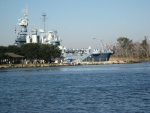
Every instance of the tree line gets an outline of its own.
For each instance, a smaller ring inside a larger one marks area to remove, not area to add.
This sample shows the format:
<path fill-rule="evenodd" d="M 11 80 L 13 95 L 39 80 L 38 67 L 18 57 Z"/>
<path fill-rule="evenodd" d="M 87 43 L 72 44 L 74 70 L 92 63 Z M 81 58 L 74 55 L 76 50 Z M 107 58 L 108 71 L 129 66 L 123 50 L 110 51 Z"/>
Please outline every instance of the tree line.
<path fill-rule="evenodd" d="M 134 41 L 126 37 L 120 37 L 117 39 L 117 43 L 114 47 L 113 49 L 115 52 L 114 56 L 113 54 L 114 57 L 125 58 L 137 58 L 142 60 L 145 59 L 149 60 L 150 58 L 150 43 L 148 41 L 147 37 L 145 36 L 143 40 L 140 42 L 132 42 Z"/>
<path fill-rule="evenodd" d="M 28 43 L 30 44 L 25 44 L 19 47 L 14 45 L 9 45 L 8 47 L 2 46 L 0 46 L 0 62 L 1 64 L 2 60 L 6 59 L 8 57 L 4 54 L 7 53 L 13 53 L 24 56 L 24 59 L 28 59 L 32 61 L 32 60 L 37 59 L 41 59 L 47 61 L 45 62 L 49 62 L 50 61 L 51 63 L 51 59 L 54 58 L 60 57 L 61 53 L 61 51 L 57 45 L 52 45 L 42 44 L 32 43 Z"/>

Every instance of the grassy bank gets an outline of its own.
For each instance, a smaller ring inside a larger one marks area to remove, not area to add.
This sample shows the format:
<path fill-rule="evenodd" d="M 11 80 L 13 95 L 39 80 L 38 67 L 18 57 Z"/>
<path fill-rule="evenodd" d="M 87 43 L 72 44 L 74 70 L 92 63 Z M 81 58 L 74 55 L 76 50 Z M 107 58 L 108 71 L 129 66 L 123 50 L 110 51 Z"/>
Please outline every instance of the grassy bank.
<path fill-rule="evenodd" d="M 146 59 L 134 58 L 124 58 L 116 57 L 112 57 L 111 56 L 110 61 L 123 61 L 127 63 L 135 63 L 147 61 L 150 61 L 150 59 Z"/>

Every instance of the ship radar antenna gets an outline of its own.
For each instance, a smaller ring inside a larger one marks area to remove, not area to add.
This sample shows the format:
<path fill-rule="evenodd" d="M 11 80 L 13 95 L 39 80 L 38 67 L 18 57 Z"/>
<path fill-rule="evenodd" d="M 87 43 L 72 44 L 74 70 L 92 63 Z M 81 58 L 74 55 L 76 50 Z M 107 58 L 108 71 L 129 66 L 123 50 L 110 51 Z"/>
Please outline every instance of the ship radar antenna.
<path fill-rule="evenodd" d="M 45 23 L 47 18 L 46 17 L 46 13 L 43 13 L 42 15 L 43 19 L 42 17 L 44 24 L 44 33 L 46 29 L 45 28 Z"/>

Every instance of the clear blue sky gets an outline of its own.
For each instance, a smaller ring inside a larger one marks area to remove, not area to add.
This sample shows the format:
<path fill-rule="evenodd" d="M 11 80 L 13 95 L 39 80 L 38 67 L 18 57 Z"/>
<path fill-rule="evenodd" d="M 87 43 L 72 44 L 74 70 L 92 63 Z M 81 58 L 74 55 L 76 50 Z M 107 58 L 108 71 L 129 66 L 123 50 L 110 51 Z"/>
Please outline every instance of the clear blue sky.
<path fill-rule="evenodd" d="M 99 38 L 103 39 L 105 43 L 111 44 L 115 44 L 117 38 L 122 37 L 126 37 L 132 39 L 134 42 L 143 40 L 145 35 L 146 36 L 150 37 L 150 0 L 0 0 L 0 45 L 9 45 L 14 43 L 16 36 L 15 32 L 15 27 L 18 23 L 18 19 L 22 17 L 22 12 L 27 4 L 29 15 L 29 24 L 28 29 L 30 30 L 34 25 L 36 29 L 43 28 L 42 16 L 41 16 L 43 12 L 47 14 L 46 30 L 53 30 L 53 29 L 57 30 L 59 35 L 62 40 L 62 44 L 68 47 L 76 48 L 92 46 L 93 47 L 99 44 L 99 40 L 94 40 L 91 38 Z M 19 27 L 16 29 L 19 30 Z"/>

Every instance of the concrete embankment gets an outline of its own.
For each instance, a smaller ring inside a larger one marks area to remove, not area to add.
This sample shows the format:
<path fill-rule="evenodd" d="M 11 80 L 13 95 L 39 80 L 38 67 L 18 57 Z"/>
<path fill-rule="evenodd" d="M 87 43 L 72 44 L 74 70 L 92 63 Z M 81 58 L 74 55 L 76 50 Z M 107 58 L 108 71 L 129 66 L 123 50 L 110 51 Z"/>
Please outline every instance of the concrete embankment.
<path fill-rule="evenodd" d="M 122 64 L 127 63 L 123 61 L 119 61 L 115 60 L 116 61 L 111 61 L 97 62 L 79 62 L 65 63 L 58 63 L 44 64 L 8 64 L 0 65 L 0 68 L 23 68 L 38 67 L 43 67 L 58 66 L 70 66 L 85 65 L 98 65 L 113 64 Z"/>

